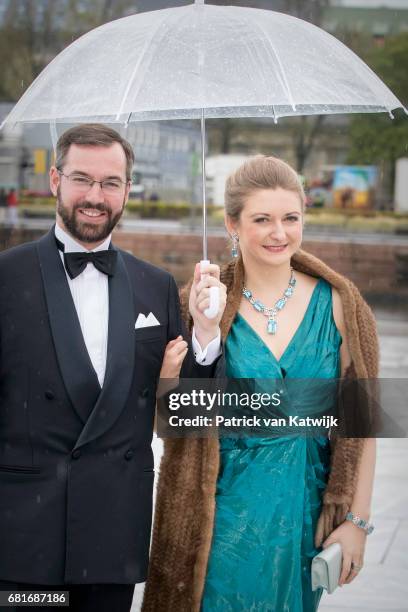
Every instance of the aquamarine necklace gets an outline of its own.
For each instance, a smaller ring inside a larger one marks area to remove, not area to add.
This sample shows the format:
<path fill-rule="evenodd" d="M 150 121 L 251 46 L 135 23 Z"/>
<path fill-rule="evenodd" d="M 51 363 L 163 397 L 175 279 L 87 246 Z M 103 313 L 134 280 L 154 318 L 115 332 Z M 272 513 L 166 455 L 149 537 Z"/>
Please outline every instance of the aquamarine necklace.
<path fill-rule="evenodd" d="M 267 307 L 259 300 L 253 297 L 252 292 L 244 286 L 242 293 L 245 298 L 251 303 L 255 310 L 261 313 L 268 318 L 267 325 L 267 332 L 270 334 L 275 335 L 277 331 L 277 324 L 276 317 L 279 311 L 283 309 L 286 304 L 288 299 L 293 295 L 296 284 L 295 274 L 293 268 L 291 268 L 291 275 L 288 286 L 283 295 L 275 304 L 273 307 Z"/>

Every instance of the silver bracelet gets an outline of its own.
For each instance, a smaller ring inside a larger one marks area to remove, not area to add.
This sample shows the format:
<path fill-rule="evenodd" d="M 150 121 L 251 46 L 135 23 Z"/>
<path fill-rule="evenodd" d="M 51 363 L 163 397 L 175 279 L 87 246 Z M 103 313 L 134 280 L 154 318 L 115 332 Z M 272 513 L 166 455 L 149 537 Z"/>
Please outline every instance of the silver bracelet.
<path fill-rule="evenodd" d="M 348 512 L 346 516 L 346 520 L 353 522 L 356 526 L 366 531 L 367 535 L 371 534 L 374 529 L 374 525 L 355 515 L 350 511 L 351 512 Z"/>

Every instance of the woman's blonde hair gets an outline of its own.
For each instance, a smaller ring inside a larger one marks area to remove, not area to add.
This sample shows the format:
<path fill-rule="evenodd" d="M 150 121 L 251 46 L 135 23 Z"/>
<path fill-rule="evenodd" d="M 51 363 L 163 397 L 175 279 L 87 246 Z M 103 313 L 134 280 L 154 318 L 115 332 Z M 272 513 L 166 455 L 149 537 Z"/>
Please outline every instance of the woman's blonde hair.
<path fill-rule="evenodd" d="M 226 182 L 225 193 L 225 210 L 227 215 L 234 221 L 238 221 L 246 200 L 251 195 L 258 190 L 279 188 L 296 193 L 299 197 L 301 203 L 302 211 L 304 210 L 306 198 L 304 190 L 298 175 L 295 170 L 284 161 L 272 156 L 257 155 L 245 162 L 233 173 L 228 178 Z"/>

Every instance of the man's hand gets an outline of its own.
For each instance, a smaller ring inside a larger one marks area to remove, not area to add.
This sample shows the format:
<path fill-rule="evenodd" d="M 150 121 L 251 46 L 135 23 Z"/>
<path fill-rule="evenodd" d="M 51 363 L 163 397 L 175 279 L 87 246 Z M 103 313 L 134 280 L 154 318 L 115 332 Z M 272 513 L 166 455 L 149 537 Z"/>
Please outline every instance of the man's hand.
<path fill-rule="evenodd" d="M 194 327 L 196 338 L 203 349 L 217 336 L 219 329 L 219 324 L 223 315 L 226 303 L 226 286 L 220 282 L 220 269 L 218 265 L 214 264 L 207 264 L 201 271 L 201 266 L 198 262 L 195 267 L 194 280 L 191 288 L 189 300 L 189 307 L 190 313 L 194 321 Z M 209 306 L 210 301 L 209 297 L 210 289 L 213 285 L 219 287 L 219 309 L 216 317 L 212 319 L 208 319 L 203 313 Z M 200 276 L 204 273 L 202 280 Z"/>
<path fill-rule="evenodd" d="M 188 350 L 187 342 L 183 340 L 182 335 L 168 342 L 166 347 L 160 374 L 160 378 L 167 378 L 169 379 L 178 378 L 180 373 L 181 367 Z"/>
<path fill-rule="evenodd" d="M 183 361 L 187 354 L 188 350 L 188 344 L 183 339 L 181 335 L 167 343 L 161 369 L 159 382 L 157 388 L 156 397 L 160 398 L 167 393 L 178 386 L 179 382 L 179 376 Z"/>

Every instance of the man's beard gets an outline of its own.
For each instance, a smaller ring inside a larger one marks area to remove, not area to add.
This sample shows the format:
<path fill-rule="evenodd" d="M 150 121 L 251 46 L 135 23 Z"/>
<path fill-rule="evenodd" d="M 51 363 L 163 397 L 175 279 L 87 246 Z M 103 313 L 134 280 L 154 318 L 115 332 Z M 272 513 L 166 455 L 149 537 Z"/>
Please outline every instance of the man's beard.
<path fill-rule="evenodd" d="M 88 243 L 100 242 L 106 239 L 111 233 L 123 214 L 125 204 L 124 200 L 121 210 L 116 215 L 112 215 L 112 210 L 103 203 L 94 204 L 88 203 L 85 198 L 82 202 L 76 203 L 70 210 L 66 207 L 61 198 L 60 190 L 58 187 L 57 198 L 57 212 L 61 218 L 65 227 L 72 237 L 81 242 Z M 77 219 L 77 212 L 79 209 L 88 210 L 97 210 L 106 214 L 106 220 L 103 224 L 97 225 L 91 222 L 81 221 Z"/>

